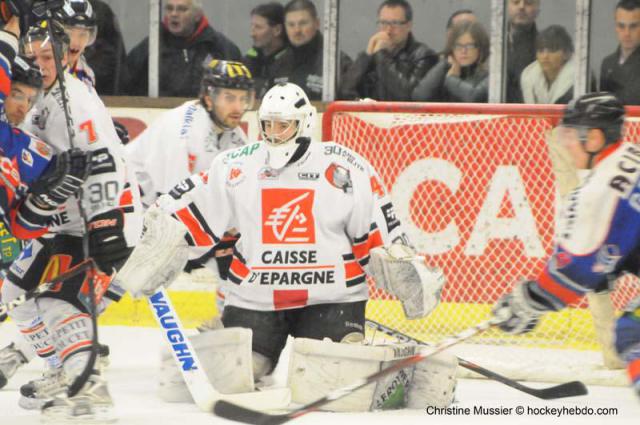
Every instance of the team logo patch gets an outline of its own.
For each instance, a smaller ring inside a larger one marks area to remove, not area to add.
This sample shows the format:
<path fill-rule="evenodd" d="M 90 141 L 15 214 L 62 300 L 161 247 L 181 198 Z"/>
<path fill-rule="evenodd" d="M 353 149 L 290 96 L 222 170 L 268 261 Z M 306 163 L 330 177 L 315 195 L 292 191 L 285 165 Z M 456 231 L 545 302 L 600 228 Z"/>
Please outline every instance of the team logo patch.
<path fill-rule="evenodd" d="M 31 154 L 28 150 L 24 149 L 23 148 L 21 156 L 22 162 L 29 166 L 33 166 L 33 158 Z"/>
<path fill-rule="evenodd" d="M 48 159 L 52 157 L 52 153 L 51 148 L 47 144 L 40 140 L 32 138 L 29 145 L 29 150 L 35 152 L 44 157 Z"/>
<path fill-rule="evenodd" d="M 273 180 L 277 179 L 279 174 L 278 171 L 273 169 L 269 167 L 265 167 L 261 169 L 260 170 L 258 174 L 258 179 L 261 180 Z"/>
<path fill-rule="evenodd" d="M 351 179 L 349 170 L 341 166 L 334 163 L 330 163 L 332 164 L 325 170 L 325 176 L 328 182 L 333 186 L 341 190 L 345 193 L 353 193 L 353 187 Z"/>
<path fill-rule="evenodd" d="M 240 167 L 232 165 L 228 172 L 227 179 L 227 185 L 232 187 L 236 186 L 245 180 L 246 175 L 245 174 Z"/>
<path fill-rule="evenodd" d="M 303 189 L 262 189 L 262 242 L 266 244 L 310 244 L 315 243 L 315 222 L 313 214 L 314 191 Z"/>

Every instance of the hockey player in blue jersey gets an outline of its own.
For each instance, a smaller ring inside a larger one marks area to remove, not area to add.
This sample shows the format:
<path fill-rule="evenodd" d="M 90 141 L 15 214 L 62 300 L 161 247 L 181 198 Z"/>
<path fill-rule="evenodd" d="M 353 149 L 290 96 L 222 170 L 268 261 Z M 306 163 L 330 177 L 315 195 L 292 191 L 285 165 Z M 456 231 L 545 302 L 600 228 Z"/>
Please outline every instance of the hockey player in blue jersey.
<path fill-rule="evenodd" d="M 639 275 L 640 269 L 640 145 L 621 142 L 625 113 L 624 107 L 616 97 L 609 93 L 592 93 L 584 95 L 570 103 L 565 111 L 561 124 L 562 141 L 578 169 L 589 169 L 590 173 L 582 185 L 569 194 L 560 221 L 557 239 L 553 254 L 538 278 L 517 283 L 511 292 L 499 299 L 493 310 L 495 316 L 506 320 L 499 326 L 503 331 L 514 334 L 531 331 L 545 312 L 559 310 L 583 297 L 588 292 L 609 291 L 617 277 L 626 272 Z M 626 363 L 633 387 L 640 397 L 640 296 L 628 304 L 615 329 L 616 351 Z"/>
<path fill-rule="evenodd" d="M 40 95 L 43 82 L 39 67 L 30 59 L 16 55 L 18 40 L 17 20 L 13 18 L 0 33 L 0 216 L 3 226 L 3 235 L 20 240 L 38 237 L 47 232 L 47 223 L 57 209 L 52 207 L 51 202 L 63 202 L 70 196 L 74 195 L 88 175 L 88 156 L 80 151 L 68 151 L 54 156 L 50 147 L 39 139 L 16 128 L 23 120 Z M 26 358 L 10 346 L 0 350 L 0 388 L 6 384 L 7 379 Z M 18 255 L 21 246 L 16 242 L 15 247 Z M 3 257 L 5 252 L 3 245 Z"/>

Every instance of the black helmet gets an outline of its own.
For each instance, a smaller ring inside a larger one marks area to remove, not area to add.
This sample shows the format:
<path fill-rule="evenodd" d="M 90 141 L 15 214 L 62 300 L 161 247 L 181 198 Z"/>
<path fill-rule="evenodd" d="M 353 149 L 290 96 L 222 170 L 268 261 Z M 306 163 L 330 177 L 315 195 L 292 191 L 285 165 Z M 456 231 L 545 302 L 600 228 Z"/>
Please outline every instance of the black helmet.
<path fill-rule="evenodd" d="M 86 27 L 87 28 L 91 28 L 96 27 L 97 23 L 96 12 L 88 0 L 69 0 L 69 4 L 73 10 L 73 14 L 69 15 L 62 13 L 61 18 L 65 25 Z"/>
<path fill-rule="evenodd" d="M 614 94 L 607 92 L 597 92 L 583 95 L 569 103 L 564 113 L 561 124 L 570 127 L 574 127 L 596 128 L 601 129 L 604 133 L 607 144 L 614 143 L 622 138 L 622 128 L 624 123 L 625 111 L 624 106 Z"/>
<path fill-rule="evenodd" d="M 43 77 L 40 69 L 33 58 L 26 57 L 26 56 L 19 55 L 15 58 L 12 70 L 12 82 L 17 83 L 21 83 L 25 85 L 39 89 L 42 89 L 43 83 Z"/>
<path fill-rule="evenodd" d="M 254 86 L 254 82 L 250 71 L 242 62 L 227 61 L 214 59 L 206 64 L 201 83 L 201 94 L 207 94 L 210 88 L 214 87 L 247 90 L 253 90 Z"/>

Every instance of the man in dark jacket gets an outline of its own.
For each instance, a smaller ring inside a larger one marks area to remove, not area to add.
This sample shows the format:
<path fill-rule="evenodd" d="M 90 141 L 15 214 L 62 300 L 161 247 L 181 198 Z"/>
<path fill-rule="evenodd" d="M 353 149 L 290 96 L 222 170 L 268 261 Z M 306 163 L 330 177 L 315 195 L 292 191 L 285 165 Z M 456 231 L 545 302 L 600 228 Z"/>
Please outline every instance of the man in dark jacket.
<path fill-rule="evenodd" d="M 342 99 L 371 98 L 377 100 L 398 101 L 406 101 L 411 100 L 411 94 L 413 89 L 429 70 L 438 60 L 437 54 L 425 44 L 416 41 L 411 33 L 412 25 L 412 8 L 406 0 L 386 0 L 378 7 L 378 31 L 370 38 L 366 51 L 360 53 L 355 61 L 349 68 L 342 81 L 338 95 Z"/>
<path fill-rule="evenodd" d="M 247 51 L 244 61 L 251 72 L 255 83 L 255 91 L 257 99 L 261 99 L 267 90 L 271 87 L 274 63 L 284 52 L 288 44 L 284 27 L 284 6 L 277 2 L 271 2 L 256 6 L 251 12 L 251 37 L 253 41 L 253 46 Z"/>
<path fill-rule="evenodd" d="M 285 7 L 285 28 L 290 45 L 274 63 L 273 83 L 291 82 L 301 87 L 311 100 L 321 100 L 323 85 L 323 39 L 319 29 L 320 25 L 315 6 L 310 0 L 292 0 Z M 352 60 L 341 51 L 338 72 L 338 79 L 343 75 Z"/>
<path fill-rule="evenodd" d="M 84 56 L 94 73 L 96 80 L 96 91 L 101 95 L 113 95 L 124 94 L 124 84 L 127 78 L 126 67 L 126 52 L 123 40 L 116 17 L 109 5 L 100 0 L 88 0 L 95 11 L 97 19 L 97 36 L 95 42 L 84 50 Z"/>
<path fill-rule="evenodd" d="M 540 11 L 540 0 L 508 0 L 507 5 L 508 21 L 507 66 L 507 76 L 506 99 L 508 103 L 522 103 L 523 99 L 520 84 L 520 76 L 523 70 L 531 63 L 536 60 L 536 50 L 535 41 L 538 33 L 535 21 Z"/>
<path fill-rule="evenodd" d="M 612 92 L 626 105 L 640 105 L 640 0 L 620 0 L 616 6 L 615 15 L 616 30 L 619 46 L 615 52 L 604 59 L 601 66 L 600 83 L 600 90 Z"/>
<path fill-rule="evenodd" d="M 240 51 L 236 45 L 222 34 L 212 29 L 202 11 L 201 0 L 166 0 L 164 8 L 165 13 L 160 32 L 159 95 L 164 96 L 197 97 L 205 63 L 213 59 L 220 59 L 240 61 L 242 57 Z M 127 57 L 127 61 L 130 78 L 128 95 L 148 95 L 148 63 L 149 41 L 147 37 L 131 51 Z"/>

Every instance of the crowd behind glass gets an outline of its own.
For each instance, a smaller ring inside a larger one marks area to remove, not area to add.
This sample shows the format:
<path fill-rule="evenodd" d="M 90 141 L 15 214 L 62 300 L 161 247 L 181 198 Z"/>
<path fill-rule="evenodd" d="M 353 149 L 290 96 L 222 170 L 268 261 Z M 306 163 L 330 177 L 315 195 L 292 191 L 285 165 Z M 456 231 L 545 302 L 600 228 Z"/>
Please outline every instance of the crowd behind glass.
<path fill-rule="evenodd" d="M 247 17 L 247 37 L 252 39 L 252 47 L 243 53 L 234 41 L 216 29 L 216 23 L 209 20 L 204 12 L 202 0 L 163 0 L 160 30 L 159 96 L 197 97 L 204 63 L 213 58 L 243 61 L 252 72 L 257 82 L 256 94 L 259 99 L 271 85 L 280 82 L 293 82 L 304 88 L 312 101 L 322 99 L 323 41 L 320 11 L 312 0 L 292 0 L 288 2 L 268 2 L 255 6 Z M 488 28 L 471 9 L 459 9 L 449 16 L 446 25 L 446 42 L 444 46 L 430 46 L 428 40 L 418 40 L 411 29 L 421 23 L 409 0 L 384 0 L 377 4 L 377 22 L 366 44 L 353 59 L 340 50 L 337 71 L 336 98 L 348 100 L 368 98 L 377 100 L 404 101 L 487 102 L 488 94 L 490 40 Z M 572 98 L 575 72 L 573 35 L 562 25 L 540 26 L 537 20 L 541 10 L 541 0 L 506 0 L 506 81 L 505 100 L 510 103 L 566 103 Z M 86 52 L 86 59 L 96 72 L 97 90 L 100 95 L 148 95 L 149 37 L 126 50 L 115 14 L 103 0 L 92 0 L 98 16 L 98 39 Z M 627 106 L 640 103 L 640 0 L 617 0 L 611 3 L 610 23 L 611 37 L 617 39 L 618 47 L 601 61 L 597 72 L 589 84 L 589 89 L 613 91 Z"/>

